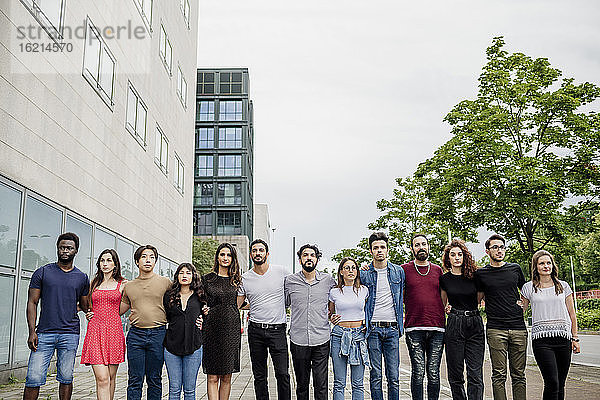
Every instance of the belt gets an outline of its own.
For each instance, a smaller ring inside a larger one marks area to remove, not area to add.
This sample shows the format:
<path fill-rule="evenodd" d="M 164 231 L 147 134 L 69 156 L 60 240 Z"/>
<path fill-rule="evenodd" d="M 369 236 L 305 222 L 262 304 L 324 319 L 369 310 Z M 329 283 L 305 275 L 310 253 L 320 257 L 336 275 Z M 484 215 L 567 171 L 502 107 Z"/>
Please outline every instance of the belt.
<path fill-rule="evenodd" d="M 398 326 L 397 322 L 377 321 L 379 322 L 371 322 L 371 326 L 374 327 L 379 327 L 383 328 L 396 327 Z"/>
<path fill-rule="evenodd" d="M 255 327 L 263 329 L 272 329 L 274 330 L 283 329 L 287 328 L 285 323 L 279 324 L 256 323 L 257 322 L 249 321 L 249 324 Z"/>
<path fill-rule="evenodd" d="M 450 311 L 450 313 L 455 314 L 461 316 L 476 316 L 480 314 L 479 311 L 480 310 L 471 310 L 467 311 L 461 310 L 457 310 L 453 308 Z"/>

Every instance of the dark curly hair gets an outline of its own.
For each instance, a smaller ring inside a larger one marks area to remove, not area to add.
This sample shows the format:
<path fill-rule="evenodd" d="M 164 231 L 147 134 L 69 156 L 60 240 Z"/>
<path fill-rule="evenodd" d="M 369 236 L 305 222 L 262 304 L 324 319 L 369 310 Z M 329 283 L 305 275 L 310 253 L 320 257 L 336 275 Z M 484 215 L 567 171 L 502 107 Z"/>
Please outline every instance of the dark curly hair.
<path fill-rule="evenodd" d="M 219 261 L 218 259 L 220 251 L 224 248 L 227 248 L 231 251 L 232 261 L 228 268 L 228 275 L 230 278 L 230 284 L 235 287 L 237 287 L 241 284 L 241 280 L 240 268 L 235 248 L 232 244 L 228 243 L 221 243 L 218 247 L 215 253 L 215 259 L 213 268 L 213 272 L 218 275 L 219 269 Z"/>
<path fill-rule="evenodd" d="M 314 250 L 317 260 L 321 260 L 320 259 L 322 256 L 322 254 L 315 243 L 315 245 L 308 244 L 304 244 L 306 245 L 301 246 L 297 253 L 298 258 L 301 258 L 302 252 L 306 249 L 310 249 Z"/>
<path fill-rule="evenodd" d="M 451 271 L 452 267 L 449 254 L 452 248 L 459 247 L 463 254 L 463 262 L 461 266 L 461 274 L 465 277 L 469 279 L 473 279 L 474 273 L 477 269 L 477 266 L 473 258 L 464 241 L 459 239 L 453 239 L 449 244 L 445 246 L 442 258 L 442 262 L 443 266 L 446 271 Z"/>
<path fill-rule="evenodd" d="M 188 269 L 192 274 L 192 279 L 190 285 L 190 289 L 194 292 L 202 299 L 204 292 L 202 286 L 200 277 L 195 267 L 190 263 L 181 263 L 175 272 L 172 285 L 167 291 L 169 299 L 169 303 L 171 306 L 181 304 L 181 300 L 180 293 L 181 285 L 178 278 L 180 271 L 184 268 Z"/>

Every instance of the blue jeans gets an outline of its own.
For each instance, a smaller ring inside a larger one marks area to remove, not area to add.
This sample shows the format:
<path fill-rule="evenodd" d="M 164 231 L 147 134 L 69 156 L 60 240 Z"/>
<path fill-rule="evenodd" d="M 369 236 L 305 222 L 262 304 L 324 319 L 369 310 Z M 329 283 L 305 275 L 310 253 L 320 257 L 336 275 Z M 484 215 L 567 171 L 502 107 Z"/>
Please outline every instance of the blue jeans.
<path fill-rule="evenodd" d="M 202 359 L 202 347 L 190 355 L 182 356 L 171 354 L 165 347 L 164 352 L 164 357 L 169 380 L 169 400 L 180 400 L 181 390 L 183 385 L 184 400 L 195 400 L 196 382 L 198 373 Z"/>
<path fill-rule="evenodd" d="M 385 369 L 388 391 L 388 400 L 399 400 L 399 332 L 397 328 L 393 327 L 384 328 L 380 327 L 373 327 L 367 339 L 369 351 L 369 357 L 371 365 L 370 374 L 370 385 L 371 395 L 373 400 L 383 400 L 382 379 L 382 354 L 385 364 Z"/>
<path fill-rule="evenodd" d="M 38 344 L 37 351 L 31 351 L 29 357 L 27 374 L 25 387 L 39 387 L 45 384 L 47 372 L 50 362 L 55 350 L 57 353 L 57 375 L 56 379 L 59 383 L 67 385 L 72 384 L 74 366 L 79 339 L 79 334 L 63 333 L 38 333 Z"/>
<path fill-rule="evenodd" d="M 347 374 L 347 368 L 349 361 L 347 356 L 340 355 L 341 343 L 341 333 L 336 332 L 348 328 L 342 328 L 335 324 L 331 337 L 330 355 L 332 359 L 334 376 L 333 387 L 333 400 L 343 400 L 345 390 Z M 363 382 L 365 367 L 364 363 L 362 362 L 357 365 L 350 365 L 352 394 L 352 400 L 364 400 L 364 387 Z M 364 333 L 360 334 L 364 337 Z"/>
<path fill-rule="evenodd" d="M 162 395 L 162 382 L 161 378 L 164 359 L 163 342 L 166 331 L 165 326 L 154 328 L 139 328 L 132 326 L 127 336 L 128 379 L 127 396 L 127 400 L 140 400 L 142 396 L 142 388 L 145 377 L 147 385 L 147 400 L 160 400 Z"/>
<path fill-rule="evenodd" d="M 444 332 L 431 330 L 414 330 L 406 332 L 406 341 L 411 362 L 411 391 L 413 400 L 423 400 L 423 379 L 427 371 L 427 386 L 428 400 L 436 400 L 439 398 L 440 386 L 440 365 L 444 341 Z"/>

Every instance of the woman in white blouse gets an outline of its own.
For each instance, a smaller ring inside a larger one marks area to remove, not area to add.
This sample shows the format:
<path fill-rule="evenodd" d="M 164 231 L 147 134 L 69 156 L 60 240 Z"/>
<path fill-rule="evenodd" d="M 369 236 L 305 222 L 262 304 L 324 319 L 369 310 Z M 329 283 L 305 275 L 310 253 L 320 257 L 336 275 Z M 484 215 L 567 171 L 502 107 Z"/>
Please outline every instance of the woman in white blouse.
<path fill-rule="evenodd" d="M 350 365 L 352 394 L 352 400 L 364 400 L 364 394 L 363 378 L 365 370 L 365 366 L 369 366 L 368 350 L 364 332 L 364 326 L 365 314 L 364 310 L 366 299 L 368 295 L 368 289 L 360 284 L 358 265 L 354 259 L 345 256 L 340 262 L 337 274 L 337 286 L 331 289 L 329 295 L 329 308 L 330 320 L 335 324 L 331 333 L 331 341 L 330 354 L 332 359 L 334 375 L 333 400 L 343 400 L 347 374 L 347 366 Z"/>
<path fill-rule="evenodd" d="M 526 310 L 530 303 L 532 307 L 532 344 L 534 355 L 544 381 L 543 400 L 561 400 L 565 398 L 564 393 L 565 383 L 571 360 L 571 352 L 580 353 L 579 339 L 577 335 L 577 324 L 574 303 L 573 293 L 567 282 L 558 280 L 558 268 L 552 255 L 544 250 L 539 250 L 533 256 L 531 266 L 531 280 L 524 285 L 521 292 L 523 307 Z"/>

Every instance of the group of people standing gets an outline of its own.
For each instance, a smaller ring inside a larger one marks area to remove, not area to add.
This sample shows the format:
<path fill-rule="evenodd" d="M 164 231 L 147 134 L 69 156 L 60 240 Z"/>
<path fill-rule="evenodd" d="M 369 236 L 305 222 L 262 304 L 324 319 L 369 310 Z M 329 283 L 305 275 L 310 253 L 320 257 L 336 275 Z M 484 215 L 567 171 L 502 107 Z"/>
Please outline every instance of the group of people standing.
<path fill-rule="evenodd" d="M 234 245 L 226 243 L 219 244 L 211 272 L 201 277 L 191 263 L 179 264 L 172 281 L 153 272 L 159 253 L 152 245 L 140 246 L 133 255 L 140 275 L 129 283 L 122 278 L 118 254 L 110 248 L 100 252 L 93 282 L 72 264 L 80 243 L 76 234 L 64 233 L 57 240 L 58 261 L 35 270 L 31 280 L 27 307 L 29 362 L 23 399 L 36 399 L 45 380 L 50 360 L 56 349 L 60 400 L 71 398 L 74 363 L 79 339 L 79 309 L 85 312 L 89 321 L 80 363 L 93 366 L 99 400 L 114 399 L 116 371 L 127 355 L 128 367 L 127 399 L 141 399 L 144 379 L 149 400 L 162 398 L 162 366 L 166 364 L 169 381 L 169 399 L 194 399 L 197 375 L 201 365 L 207 377 L 208 399 L 229 399 L 232 373 L 240 372 L 241 329 L 240 308 L 249 308 L 248 339 L 256 400 L 268 400 L 267 359 L 270 354 L 275 373 L 278 400 L 291 400 L 288 341 L 296 380 L 296 398 L 308 400 L 311 374 L 315 400 L 328 398 L 328 361 L 332 360 L 334 376 L 333 400 L 343 399 L 349 370 L 353 400 L 364 399 L 364 374 L 368 367 L 372 399 L 383 400 L 382 380 L 385 371 L 388 400 L 399 400 L 399 339 L 404 333 L 411 364 L 411 391 L 413 400 L 423 400 L 425 374 L 428 400 L 438 399 L 440 390 L 440 363 L 445 343 L 449 385 L 454 399 L 481 400 L 484 392 L 482 367 L 486 340 L 492 363 L 492 387 L 495 400 L 506 400 L 507 369 L 511 376 L 513 400 L 526 399 L 525 370 L 528 333 L 522 312 L 531 304 L 533 352 L 544 379 L 544 399 L 564 399 L 564 388 L 572 352 L 580 352 L 572 291 L 567 283 L 557 279 L 558 269 L 552 255 L 543 249 L 534 254 L 531 265 L 531 281 L 526 282 L 520 265 L 505 262 L 505 239 L 494 234 L 484 243 L 491 263 L 479 270 L 463 241 L 453 240 L 444 248 L 441 267 L 430 262 L 427 236 L 416 234 L 410 243 L 414 260 L 400 266 L 388 261 L 388 237 L 379 231 L 368 238 L 373 262 L 361 268 L 353 258 L 342 258 L 335 277 L 315 269 L 322 255 L 316 245 L 303 245 L 296 254 L 303 270 L 290 275 L 281 267 L 270 265 L 268 244 L 259 238 L 249 245 L 253 268 L 242 274 Z M 120 316 L 129 311 L 130 329 L 125 339 Z M 487 330 L 478 309 L 483 299 L 487 316 Z M 37 325 L 37 307 L 41 299 L 42 307 Z M 290 325 L 286 323 L 286 308 L 290 308 Z"/>

